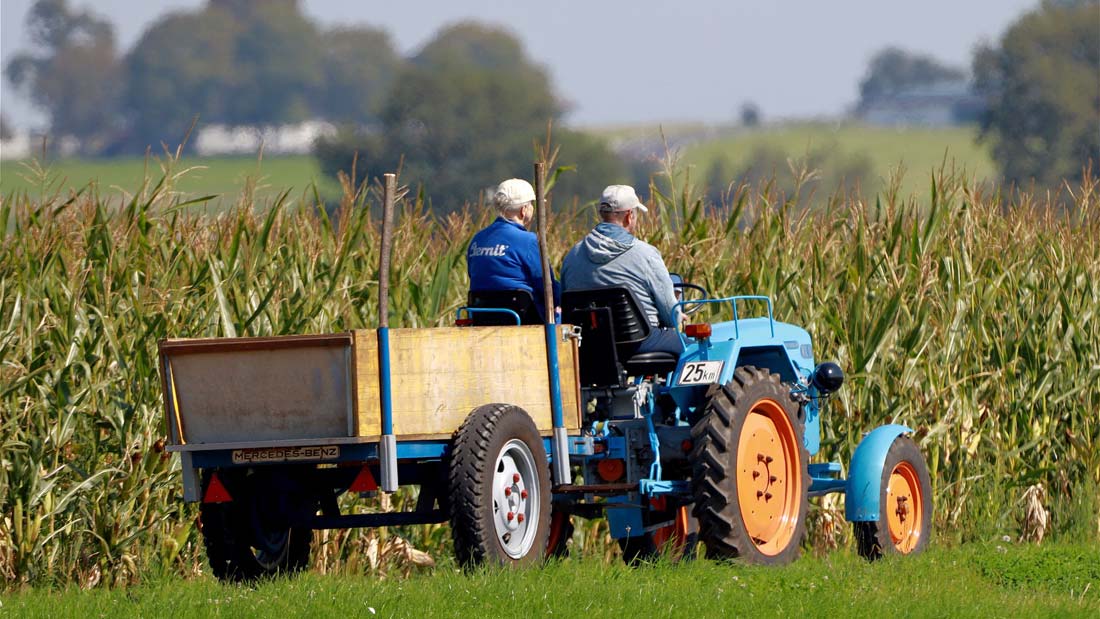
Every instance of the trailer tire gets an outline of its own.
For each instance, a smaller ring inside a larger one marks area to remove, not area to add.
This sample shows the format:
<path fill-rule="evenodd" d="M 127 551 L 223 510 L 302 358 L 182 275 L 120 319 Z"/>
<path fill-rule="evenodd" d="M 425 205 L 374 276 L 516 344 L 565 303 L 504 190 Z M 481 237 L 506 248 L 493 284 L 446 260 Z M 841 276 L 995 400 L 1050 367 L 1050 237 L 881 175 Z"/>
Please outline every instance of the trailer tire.
<path fill-rule="evenodd" d="M 886 554 L 912 555 L 920 553 L 928 544 L 931 531 L 932 506 L 930 477 L 924 457 L 912 439 L 907 436 L 897 436 L 887 452 L 880 483 L 879 520 L 852 522 L 859 555 L 869 560 L 876 560 Z"/>
<path fill-rule="evenodd" d="M 272 523 L 272 519 L 278 520 L 280 516 L 268 512 L 254 499 L 246 495 L 227 503 L 205 503 L 200 506 L 201 530 L 208 559 L 213 575 L 223 582 L 247 582 L 271 576 L 298 572 L 308 567 L 313 531 Z"/>
<path fill-rule="evenodd" d="M 448 477 L 452 533 L 457 561 L 466 568 L 486 563 L 507 566 L 530 565 L 546 557 L 551 517 L 551 486 L 548 460 L 542 438 L 530 417 L 520 408 L 505 404 L 490 404 L 474 409 L 455 434 Z"/>
<path fill-rule="evenodd" d="M 781 383 L 777 374 L 751 366 L 737 368 L 729 384 L 712 386 L 708 392 L 708 402 L 702 416 L 692 428 L 693 450 L 691 454 L 695 500 L 694 514 L 699 519 L 699 539 L 706 545 L 708 557 L 740 560 L 751 564 L 778 565 L 790 563 L 799 556 L 800 545 L 805 535 L 810 481 L 808 470 L 809 456 L 803 442 L 803 430 L 788 388 Z"/>

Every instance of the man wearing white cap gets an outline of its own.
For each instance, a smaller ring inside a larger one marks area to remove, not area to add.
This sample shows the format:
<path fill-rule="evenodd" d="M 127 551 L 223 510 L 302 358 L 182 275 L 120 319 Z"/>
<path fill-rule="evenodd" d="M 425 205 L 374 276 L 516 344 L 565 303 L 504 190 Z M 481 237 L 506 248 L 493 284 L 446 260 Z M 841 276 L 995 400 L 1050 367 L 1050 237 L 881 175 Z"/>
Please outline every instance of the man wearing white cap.
<path fill-rule="evenodd" d="M 670 275 L 658 250 L 633 236 L 638 212 L 648 212 L 647 207 L 639 200 L 633 187 L 625 185 L 610 185 L 603 191 L 598 208 L 601 221 L 589 234 L 571 249 L 564 259 L 561 272 L 563 290 L 570 290 L 617 286 L 623 286 L 631 290 L 653 328 L 648 339 L 640 346 L 637 352 L 650 352 L 663 351 L 678 354 L 682 351 L 682 343 L 675 329 L 679 317 L 673 315 L 676 301 Z"/>
<path fill-rule="evenodd" d="M 467 252 L 467 264 L 471 291 L 510 290 L 526 290 L 531 293 L 541 317 L 545 318 L 542 271 L 537 236 L 526 229 L 534 214 L 535 193 L 531 185 L 526 180 L 512 178 L 501 182 L 491 200 L 498 213 L 496 220 L 473 237 Z M 560 288 L 551 271 L 552 284 L 555 304 L 560 297 Z"/>

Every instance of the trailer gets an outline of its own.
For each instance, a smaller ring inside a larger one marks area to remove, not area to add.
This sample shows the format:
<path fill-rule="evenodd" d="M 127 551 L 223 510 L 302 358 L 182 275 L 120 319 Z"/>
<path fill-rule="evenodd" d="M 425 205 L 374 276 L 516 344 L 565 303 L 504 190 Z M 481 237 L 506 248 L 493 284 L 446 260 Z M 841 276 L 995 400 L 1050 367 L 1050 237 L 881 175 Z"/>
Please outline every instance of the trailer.
<path fill-rule="evenodd" d="M 699 286 L 677 281 L 677 289 L 692 293 L 679 304 L 689 316 L 715 304 L 729 311 L 728 321 L 687 323 L 681 330 L 683 354 L 636 353 L 649 328 L 629 290 L 620 288 L 568 291 L 562 297 L 563 323 L 524 325 L 517 307 L 491 299 L 460 309 L 455 328 L 389 329 L 387 279 L 395 178 L 385 176 L 379 328 L 332 334 L 253 338 L 167 339 L 159 343 L 169 450 L 181 454 L 184 500 L 200 503 L 203 538 L 213 573 L 222 580 L 244 580 L 307 567 L 313 529 L 449 523 L 460 564 L 528 565 L 565 552 L 573 515 L 605 518 L 627 561 L 638 562 L 665 552 L 689 557 L 700 542 L 709 556 L 765 564 L 786 564 L 798 556 L 811 497 L 843 492 L 862 556 L 919 553 L 930 540 L 932 507 L 928 467 L 905 425 L 884 425 L 868 433 L 856 449 L 844 478 L 840 463 L 810 463 L 819 449 L 822 403 L 844 383 L 836 363 L 815 363 L 812 341 L 805 329 L 774 320 L 770 298 L 757 296 L 713 298 Z M 338 498 L 345 493 L 395 492 L 403 485 L 420 489 L 413 510 L 363 514 L 341 512 Z M 549 283 L 541 166 L 535 168 L 545 281 Z M 740 316 L 746 304 L 767 308 L 763 315 Z"/>

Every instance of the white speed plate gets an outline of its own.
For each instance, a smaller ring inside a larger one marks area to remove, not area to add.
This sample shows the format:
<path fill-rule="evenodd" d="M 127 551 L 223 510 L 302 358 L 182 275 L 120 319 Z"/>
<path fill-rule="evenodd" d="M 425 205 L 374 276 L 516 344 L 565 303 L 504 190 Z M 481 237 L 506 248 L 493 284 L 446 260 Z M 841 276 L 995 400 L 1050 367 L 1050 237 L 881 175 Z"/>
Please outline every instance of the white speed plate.
<path fill-rule="evenodd" d="M 678 384 L 708 384 L 718 382 L 720 374 L 724 364 L 724 361 L 701 361 L 699 362 L 689 362 L 685 364 L 681 372 L 678 380 Z"/>

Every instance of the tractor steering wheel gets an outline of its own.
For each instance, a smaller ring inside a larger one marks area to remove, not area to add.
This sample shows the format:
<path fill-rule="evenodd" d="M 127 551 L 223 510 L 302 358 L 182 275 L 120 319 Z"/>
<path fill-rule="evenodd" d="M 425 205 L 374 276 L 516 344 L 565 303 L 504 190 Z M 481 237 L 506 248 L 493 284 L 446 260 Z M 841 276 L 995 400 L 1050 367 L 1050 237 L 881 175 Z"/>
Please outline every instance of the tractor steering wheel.
<path fill-rule="evenodd" d="M 670 274 L 672 280 L 675 293 L 678 301 L 684 301 L 685 305 L 681 306 L 681 310 L 686 315 L 694 314 L 704 307 L 705 304 L 700 302 L 709 299 L 709 292 L 701 286 L 685 282 L 680 275 L 674 273 Z M 692 295 L 692 298 L 687 298 L 685 291 L 692 291 L 699 296 Z"/>

